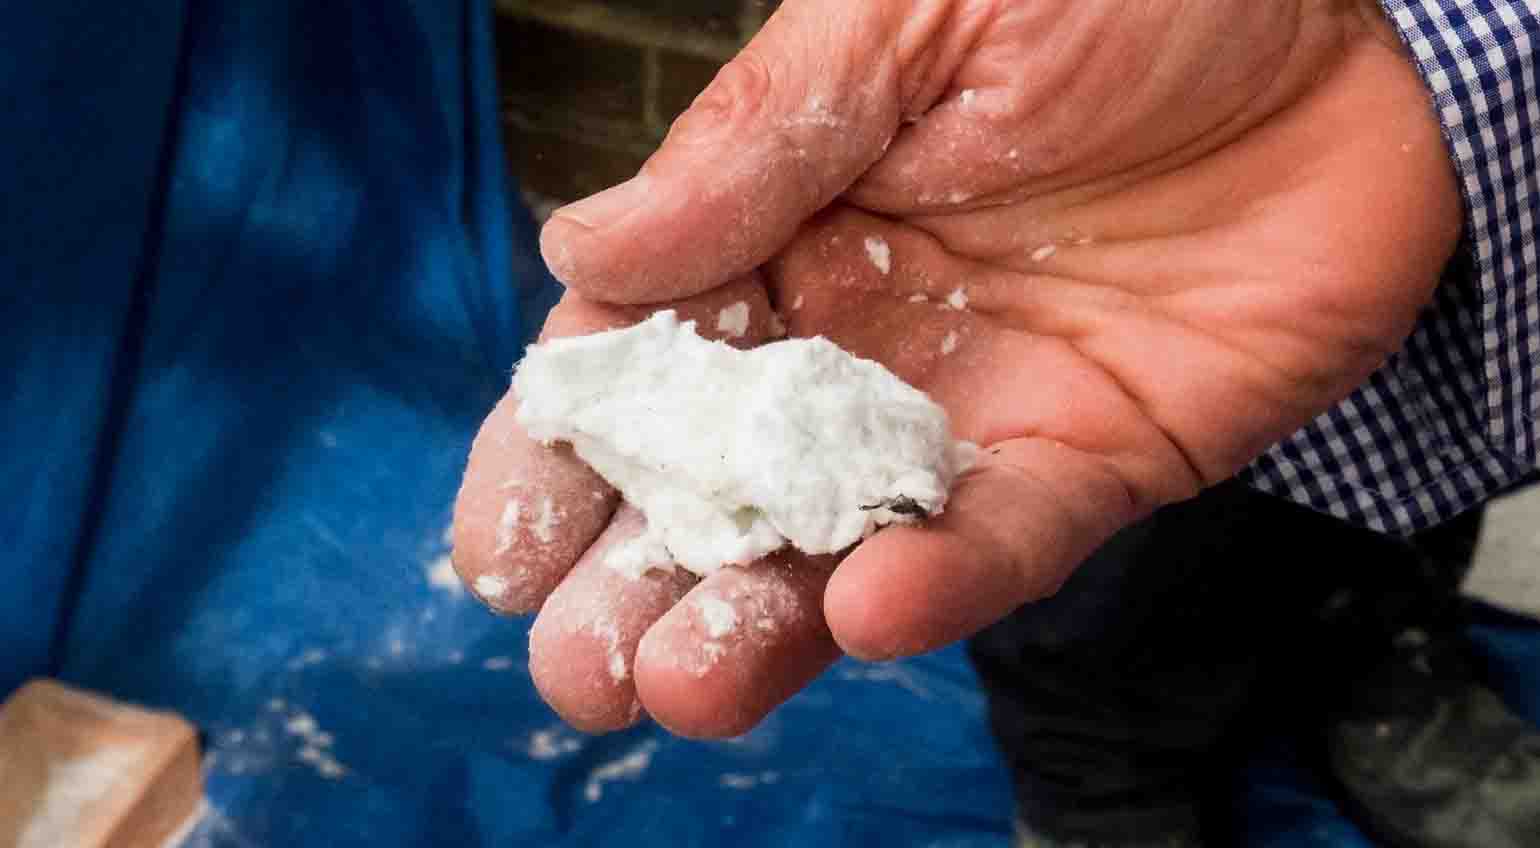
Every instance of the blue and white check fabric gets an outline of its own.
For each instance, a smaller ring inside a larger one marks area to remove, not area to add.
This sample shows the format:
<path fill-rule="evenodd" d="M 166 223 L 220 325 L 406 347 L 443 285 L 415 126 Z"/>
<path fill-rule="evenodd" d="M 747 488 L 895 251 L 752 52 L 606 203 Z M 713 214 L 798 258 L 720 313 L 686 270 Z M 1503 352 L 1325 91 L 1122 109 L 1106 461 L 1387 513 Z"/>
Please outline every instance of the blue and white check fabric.
<path fill-rule="evenodd" d="M 1536 133 L 1540 131 L 1540 82 L 1535 65 L 1540 43 L 1540 0 L 1380 0 L 1415 57 L 1441 121 L 1465 199 L 1467 218 L 1464 241 L 1438 292 L 1405 345 L 1352 396 L 1255 461 L 1242 475 L 1254 486 L 1372 529 L 1407 534 L 1433 525 L 1481 501 L 1527 474 L 1536 465 L 1536 422 L 1540 372 L 1540 285 L 1535 238 L 1540 199 Z"/>

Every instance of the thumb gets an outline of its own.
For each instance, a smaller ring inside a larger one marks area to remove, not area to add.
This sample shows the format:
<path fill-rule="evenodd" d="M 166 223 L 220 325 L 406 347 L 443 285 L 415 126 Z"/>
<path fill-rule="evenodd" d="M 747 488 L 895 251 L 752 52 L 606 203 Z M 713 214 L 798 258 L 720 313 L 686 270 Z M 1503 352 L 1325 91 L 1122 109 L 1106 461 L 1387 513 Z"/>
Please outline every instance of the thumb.
<path fill-rule="evenodd" d="M 788 242 L 801 223 L 849 186 L 880 157 L 899 122 L 901 105 L 900 57 L 896 48 L 911 2 L 788 0 L 673 125 L 664 143 L 633 179 L 554 212 L 541 235 L 542 252 L 553 273 L 564 283 L 594 301 L 645 303 L 691 296 L 757 267 Z"/>

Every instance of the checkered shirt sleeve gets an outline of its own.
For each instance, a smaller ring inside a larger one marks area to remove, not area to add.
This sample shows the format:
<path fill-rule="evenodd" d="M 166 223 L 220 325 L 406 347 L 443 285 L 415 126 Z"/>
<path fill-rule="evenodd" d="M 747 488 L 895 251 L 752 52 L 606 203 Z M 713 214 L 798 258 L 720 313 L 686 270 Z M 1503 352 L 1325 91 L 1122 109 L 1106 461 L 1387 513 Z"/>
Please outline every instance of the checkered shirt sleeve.
<path fill-rule="evenodd" d="M 1431 305 L 1425 310 L 1405 346 L 1350 397 L 1256 460 L 1242 475 L 1254 486 L 1369 528 L 1403 535 L 1430 527 L 1485 499 L 1528 473 L 1536 465 L 1537 370 L 1540 366 L 1540 277 L 1537 273 L 1535 223 L 1540 211 L 1536 132 L 1540 132 L 1540 85 L 1535 54 L 1540 44 L 1540 0 L 1380 0 L 1417 61 L 1442 124 L 1465 199 L 1467 218 L 1464 241 Z"/>

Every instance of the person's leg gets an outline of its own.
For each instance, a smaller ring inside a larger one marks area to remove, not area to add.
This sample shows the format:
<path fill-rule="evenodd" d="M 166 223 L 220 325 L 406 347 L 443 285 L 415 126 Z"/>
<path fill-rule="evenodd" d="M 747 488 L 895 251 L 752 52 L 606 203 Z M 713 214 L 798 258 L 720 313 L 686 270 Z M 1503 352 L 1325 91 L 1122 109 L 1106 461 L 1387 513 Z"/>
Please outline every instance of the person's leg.
<path fill-rule="evenodd" d="M 1480 525 L 1479 516 L 1461 516 L 1420 540 L 1417 559 L 1374 597 L 1347 604 L 1319 629 L 1318 651 L 1325 653 L 1347 643 L 1357 648 L 1340 695 L 1326 706 L 1324 719 L 1314 731 L 1315 747 L 1339 800 L 1357 824 L 1387 845 L 1485 848 L 1540 845 L 1540 729 L 1522 718 L 1486 685 L 1467 636 L 1465 605 L 1456 592 L 1470 563 Z"/>
<path fill-rule="evenodd" d="M 1275 658 L 1299 654 L 1323 616 L 1364 607 L 1357 599 L 1372 596 L 1383 619 L 1365 627 L 1375 633 L 1389 632 L 1429 606 L 1423 599 L 1451 592 L 1459 577 L 1423 581 L 1419 564 L 1435 560 L 1417 553 L 1425 543 L 1462 573 L 1471 551 L 1457 540 L 1474 534 L 1465 524 L 1411 544 L 1352 527 L 1230 482 L 1158 513 L 1118 535 L 1088 560 L 1057 596 L 1023 609 L 974 639 L 969 649 L 990 696 L 992 726 L 1013 773 L 1022 830 L 1041 836 L 1043 844 L 1137 845 L 1198 843 L 1204 825 L 1198 801 L 1225 755 L 1223 743 L 1256 693 L 1256 683 Z M 1337 660 L 1322 658 L 1315 676 L 1294 686 L 1296 692 L 1330 692 L 1356 654 L 1345 645 Z M 1406 590 L 1384 590 L 1387 575 L 1407 573 Z"/>

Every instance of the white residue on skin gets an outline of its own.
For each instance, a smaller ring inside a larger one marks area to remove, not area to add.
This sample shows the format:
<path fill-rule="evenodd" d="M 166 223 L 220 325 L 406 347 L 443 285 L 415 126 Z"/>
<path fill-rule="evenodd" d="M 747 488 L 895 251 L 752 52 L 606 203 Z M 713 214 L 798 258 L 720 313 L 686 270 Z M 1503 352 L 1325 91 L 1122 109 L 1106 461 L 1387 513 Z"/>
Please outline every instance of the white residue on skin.
<path fill-rule="evenodd" d="M 559 517 L 556 513 L 553 500 L 549 495 L 542 498 L 540 515 L 532 528 L 535 535 L 542 543 L 549 544 L 554 539 L 553 530 L 559 522 Z"/>
<path fill-rule="evenodd" d="M 542 730 L 537 730 L 531 734 L 526 750 L 529 757 L 536 760 L 549 761 L 580 750 L 582 746 L 581 740 L 565 735 L 560 725 Z"/>
<path fill-rule="evenodd" d="M 772 312 L 769 319 L 769 336 L 774 339 L 784 338 L 787 335 L 788 329 L 786 324 L 779 314 Z"/>
<path fill-rule="evenodd" d="M 503 656 L 489 658 L 483 661 L 482 665 L 483 669 L 490 671 L 504 671 L 512 668 L 513 662 L 511 658 Z"/>
<path fill-rule="evenodd" d="M 952 309 L 960 311 L 964 310 L 968 307 L 969 300 L 965 291 L 962 287 L 958 287 L 946 298 L 946 305 Z"/>
<path fill-rule="evenodd" d="M 427 579 L 430 586 L 456 596 L 463 594 L 464 588 L 453 567 L 451 554 L 445 553 L 433 560 L 429 565 L 427 571 Z"/>
<path fill-rule="evenodd" d="M 805 301 L 805 296 L 801 294 L 798 294 L 791 305 L 791 310 L 796 311 L 802 309 Z"/>
<path fill-rule="evenodd" d="M 498 555 L 506 553 L 513 547 L 516 531 L 520 523 L 522 505 L 517 499 L 510 499 L 505 505 L 500 516 L 497 527 L 497 546 L 493 554 Z"/>
<path fill-rule="evenodd" d="M 976 91 L 972 88 L 961 91 L 959 98 L 961 105 L 964 109 L 968 109 L 972 107 L 976 98 Z"/>
<path fill-rule="evenodd" d="M 864 241 L 864 245 L 867 256 L 872 265 L 884 276 L 888 275 L 891 270 L 891 249 L 887 242 L 880 236 L 867 236 Z"/>
<path fill-rule="evenodd" d="M 788 128 L 804 126 L 815 126 L 827 128 L 838 128 L 844 124 L 825 104 L 819 95 L 812 95 L 807 100 L 802 112 L 782 121 L 781 126 Z"/>
<path fill-rule="evenodd" d="M 927 295 L 923 293 L 914 293 L 908 299 L 908 303 L 926 303 L 930 300 Z"/>
<path fill-rule="evenodd" d="M 1048 244 L 1040 247 L 1032 252 L 1031 256 L 1032 262 L 1042 262 L 1053 256 L 1057 251 L 1057 246 L 1053 244 Z"/>
<path fill-rule="evenodd" d="M 714 595 L 704 594 L 693 600 L 699 613 L 708 637 L 718 639 L 731 633 L 738 625 L 738 617 L 733 605 Z"/>
<path fill-rule="evenodd" d="M 780 778 L 779 772 L 773 771 L 764 771 L 757 774 L 741 773 L 724 773 L 719 778 L 719 785 L 724 788 L 738 790 L 748 790 L 763 785 L 775 784 Z"/>
<path fill-rule="evenodd" d="M 607 618 L 599 618 L 590 623 L 589 630 L 604 643 L 607 654 L 607 668 L 612 679 L 616 682 L 624 681 L 629 675 L 626 660 L 620 650 L 620 633 L 616 623 Z"/>
<path fill-rule="evenodd" d="M 746 334 L 749 326 L 750 312 L 749 304 L 743 301 L 739 301 L 721 310 L 718 315 L 715 329 L 731 338 L 740 338 Z"/>
<path fill-rule="evenodd" d="M 481 575 L 475 581 L 475 590 L 478 595 L 489 600 L 500 600 L 506 595 L 510 587 L 509 582 L 506 578 L 494 575 Z"/>
<path fill-rule="evenodd" d="M 584 798 L 592 804 L 602 799 L 605 784 L 621 780 L 635 780 L 647 771 L 659 746 L 657 740 L 647 740 L 637 748 L 620 759 L 599 766 L 590 773 L 584 789 Z"/>
<path fill-rule="evenodd" d="M 40 798 L 34 799 L 30 815 L 26 816 L 17 848 L 45 848 L 81 844 L 88 835 L 82 832 L 80 812 L 107 796 L 124 775 L 144 758 L 147 752 L 143 745 L 110 745 L 86 755 L 47 765 L 47 782 Z"/>
<path fill-rule="evenodd" d="M 943 340 L 940 349 L 942 356 L 949 355 L 957 349 L 959 341 L 959 335 L 955 330 L 949 332 Z"/>
<path fill-rule="evenodd" d="M 693 670 L 697 677 L 702 677 L 726 655 L 726 649 L 720 642 L 708 641 L 701 644 L 702 662 Z"/>

